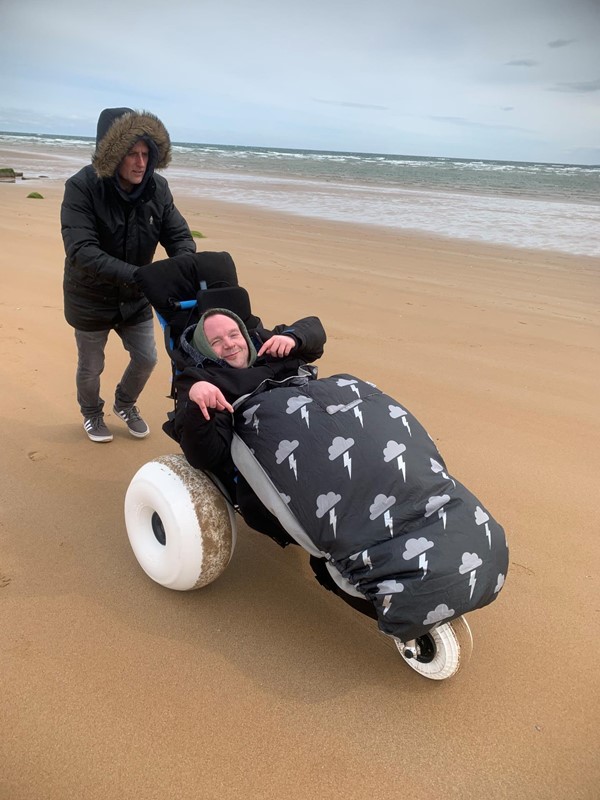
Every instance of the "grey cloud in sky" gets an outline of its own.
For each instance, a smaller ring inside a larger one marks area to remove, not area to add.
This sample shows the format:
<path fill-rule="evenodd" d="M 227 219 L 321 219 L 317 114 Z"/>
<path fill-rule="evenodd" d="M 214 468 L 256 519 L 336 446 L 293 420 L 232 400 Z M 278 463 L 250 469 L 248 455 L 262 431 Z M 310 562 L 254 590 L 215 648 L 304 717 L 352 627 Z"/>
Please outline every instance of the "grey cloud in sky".
<path fill-rule="evenodd" d="M 567 46 L 575 41 L 574 39 L 558 39 L 548 42 L 548 47 L 553 48 L 561 48 Z"/>
<path fill-rule="evenodd" d="M 530 67 L 537 66 L 539 62 L 531 59 L 517 59 L 510 61 L 506 62 L 506 66 L 513 66 Z"/>
<path fill-rule="evenodd" d="M 583 93 L 583 94 L 600 91 L 600 79 L 595 79 L 597 80 L 559 83 L 549 89 L 549 91 L 572 93 Z"/>
<path fill-rule="evenodd" d="M 143 8 L 117 0 L 87 0 L 74 15 L 72 0 L 52 0 L 51 14 L 43 0 L 1 0 L 3 41 L 0 51 L 0 130 L 94 136 L 98 111 L 113 105 L 152 110 L 165 122 L 174 141 L 318 149 L 525 160 L 569 161 L 575 152 L 590 153 L 590 144 L 600 140 L 597 111 L 600 6 L 597 0 L 504 0 L 500 5 L 477 0 L 427 0 L 370 0 L 368 5 L 340 0 L 306 0 L 300 5 L 275 0 L 199 0 L 171 0 L 166 13 L 163 0 L 145 0 Z M 509 108 L 513 127 L 504 125 Z"/>
<path fill-rule="evenodd" d="M 498 130 L 525 130 L 525 129 L 498 123 L 499 124 L 492 124 L 469 120 L 461 117 L 443 116 L 432 116 L 431 119 L 443 122 L 447 122 L 455 125 L 467 127 L 480 128 Z"/>
<path fill-rule="evenodd" d="M 382 110 L 388 110 L 387 106 L 378 105 L 354 102 L 329 100 L 324 99 L 314 98 L 315 102 L 334 106 L 363 109 Z"/>

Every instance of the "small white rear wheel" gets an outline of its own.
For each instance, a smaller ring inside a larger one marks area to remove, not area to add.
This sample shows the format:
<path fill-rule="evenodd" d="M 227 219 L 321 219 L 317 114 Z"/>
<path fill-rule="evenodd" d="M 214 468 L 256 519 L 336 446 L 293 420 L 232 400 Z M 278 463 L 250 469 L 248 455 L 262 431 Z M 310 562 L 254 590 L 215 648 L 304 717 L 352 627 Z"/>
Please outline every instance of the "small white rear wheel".
<path fill-rule="evenodd" d="M 409 647 L 397 639 L 394 640 L 399 651 L 406 663 L 422 676 L 434 680 L 443 680 L 451 677 L 456 674 L 459 668 L 468 662 L 472 652 L 473 644 L 472 635 L 468 624 L 462 616 L 447 623 L 442 624 L 432 629 L 426 634 L 416 639 L 413 645 Z"/>
<path fill-rule="evenodd" d="M 141 567 L 152 580 L 168 588 L 181 591 L 197 589 L 215 580 L 223 571 L 231 559 L 235 545 L 236 534 L 235 513 L 223 495 L 206 474 L 191 467 L 182 455 L 165 455 L 147 463 L 138 470 L 128 488 L 125 499 L 125 521 L 130 544 Z"/>

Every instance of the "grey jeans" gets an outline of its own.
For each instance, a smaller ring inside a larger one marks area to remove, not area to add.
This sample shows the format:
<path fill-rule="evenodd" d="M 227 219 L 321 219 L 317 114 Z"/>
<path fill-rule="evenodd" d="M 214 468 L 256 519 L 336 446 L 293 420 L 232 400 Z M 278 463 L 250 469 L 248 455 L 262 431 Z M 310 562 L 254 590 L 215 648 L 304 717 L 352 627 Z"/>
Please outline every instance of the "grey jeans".
<path fill-rule="evenodd" d="M 153 320 L 151 319 L 134 325 L 114 328 L 121 339 L 125 349 L 129 354 L 130 360 L 115 390 L 115 406 L 120 409 L 130 408 L 136 403 L 157 362 L 157 355 L 154 334 Z M 84 331 L 75 329 L 75 336 L 78 352 L 78 359 L 76 377 L 77 398 L 83 418 L 87 418 L 103 413 L 104 401 L 100 396 L 100 376 L 104 370 L 105 360 L 105 349 L 110 330 Z"/>

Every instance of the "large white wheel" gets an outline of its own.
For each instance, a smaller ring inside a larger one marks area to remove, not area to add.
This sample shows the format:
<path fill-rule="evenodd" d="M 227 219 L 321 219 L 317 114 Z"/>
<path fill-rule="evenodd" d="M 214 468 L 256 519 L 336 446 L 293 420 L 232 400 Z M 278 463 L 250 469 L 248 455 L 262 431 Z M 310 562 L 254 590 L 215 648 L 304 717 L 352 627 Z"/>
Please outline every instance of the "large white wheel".
<path fill-rule="evenodd" d="M 151 579 L 165 587 L 181 591 L 197 589 L 215 580 L 223 571 L 231 559 L 235 545 L 236 534 L 235 515 L 231 506 L 206 474 L 191 467 L 182 455 L 166 455 L 149 462 L 140 468 L 131 481 L 125 497 L 125 521 L 130 544 L 141 567 Z"/>
<path fill-rule="evenodd" d="M 403 643 L 395 639 L 396 645 L 405 662 L 422 676 L 434 680 L 443 680 L 451 677 L 456 674 L 459 668 L 468 662 L 472 652 L 473 642 L 470 627 L 462 615 L 448 623 L 442 624 L 432 629 L 428 633 L 411 643 Z"/>

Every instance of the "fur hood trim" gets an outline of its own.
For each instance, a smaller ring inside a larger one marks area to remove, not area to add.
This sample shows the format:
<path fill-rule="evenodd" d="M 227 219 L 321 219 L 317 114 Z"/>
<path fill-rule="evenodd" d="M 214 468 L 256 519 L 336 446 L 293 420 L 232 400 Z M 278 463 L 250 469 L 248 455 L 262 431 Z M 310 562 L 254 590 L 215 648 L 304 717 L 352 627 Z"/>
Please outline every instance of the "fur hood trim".
<path fill-rule="evenodd" d="M 167 167 L 171 159 L 171 144 L 169 135 L 165 127 L 158 117 L 146 111 L 131 111 L 120 116 L 111 124 L 107 132 L 97 144 L 92 160 L 92 164 L 99 178 L 108 178 L 113 176 L 122 160 L 137 141 L 144 137 L 150 139 L 154 144 L 157 150 L 158 156 L 155 168 L 160 169 Z"/>

